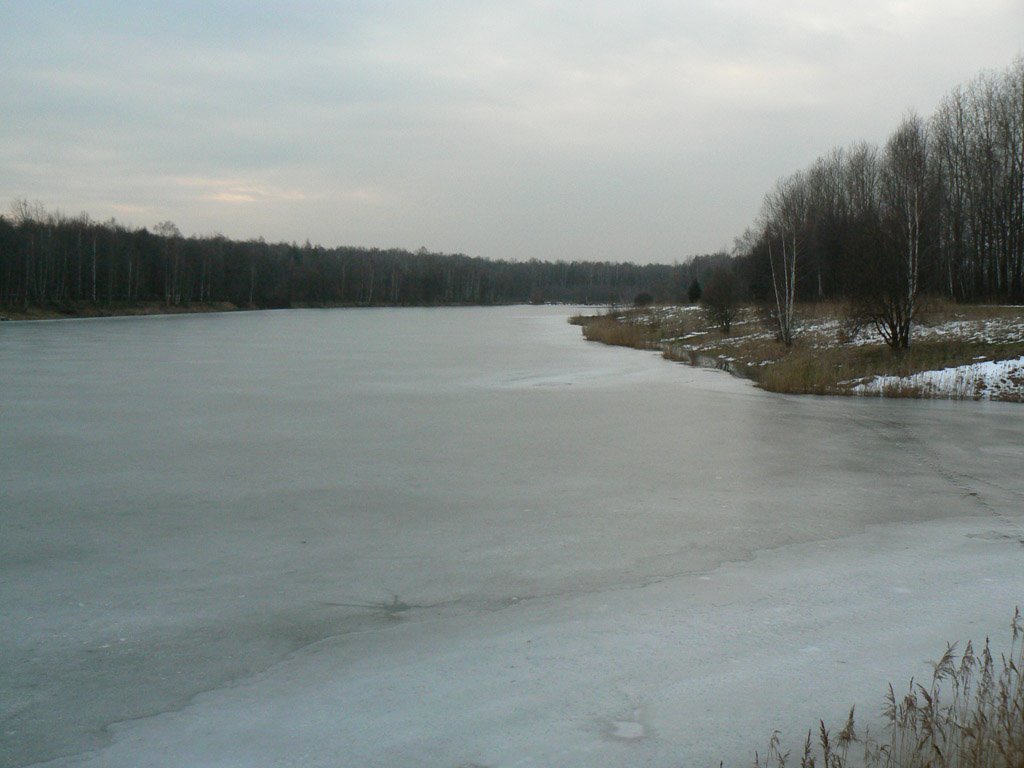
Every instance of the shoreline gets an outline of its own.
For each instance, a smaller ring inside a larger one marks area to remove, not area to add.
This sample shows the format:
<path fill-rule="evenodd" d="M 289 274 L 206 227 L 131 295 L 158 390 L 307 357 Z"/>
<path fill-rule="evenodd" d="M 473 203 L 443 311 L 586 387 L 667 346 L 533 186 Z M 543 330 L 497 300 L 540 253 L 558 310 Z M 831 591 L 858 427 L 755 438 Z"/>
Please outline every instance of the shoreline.
<path fill-rule="evenodd" d="M 603 313 L 571 315 L 568 322 L 580 326 L 585 340 L 658 352 L 666 359 L 698 367 L 724 371 L 767 391 L 789 394 L 1024 402 L 1024 307 L 996 305 L 941 306 L 930 308 L 915 325 L 911 350 L 895 357 L 872 329 L 850 329 L 837 306 L 813 305 L 801 308 L 796 341 L 790 349 L 778 342 L 762 313 L 755 307 L 741 307 L 729 334 L 721 333 L 699 305 L 670 305 L 623 309 L 607 308 Z M 99 307 L 88 303 L 0 312 L 0 321 L 22 322 L 260 311 L 270 307 L 241 307 L 229 302 L 194 303 L 186 306 L 169 306 L 159 301 Z M 406 305 L 302 305 L 286 307 L 292 309 L 401 308 Z M 463 304 L 421 306 L 443 308 L 468 306 Z"/>
<path fill-rule="evenodd" d="M 482 304 L 466 303 L 426 304 L 369 304 L 335 303 L 320 304 L 296 303 L 289 306 L 240 306 L 230 302 L 195 303 L 185 306 L 166 305 L 162 302 L 143 302 L 135 304 L 100 306 L 85 304 L 79 306 L 69 305 L 61 308 L 49 307 L 34 307 L 27 309 L 0 309 L 0 322 L 28 322 L 35 321 L 129 317 L 263 311 L 290 309 L 436 309 L 476 307 L 539 306 L 592 307 L 597 310 L 601 305 L 583 305 L 576 303 L 544 302 L 517 302 Z"/>
<path fill-rule="evenodd" d="M 26 310 L 0 309 L 0 321 L 9 322 L 26 322 L 50 320 L 106 318 L 191 314 L 200 314 L 243 311 L 248 310 L 228 302 L 195 303 L 187 306 L 172 306 L 159 302 L 140 302 L 142 303 L 108 306 L 84 305 L 78 306 L 70 305 L 58 308 L 52 307 L 32 307 Z"/>
<path fill-rule="evenodd" d="M 771 393 L 1024 402 L 1024 307 L 1011 306 L 953 305 L 935 302 L 914 324 L 911 348 L 896 356 L 873 328 L 851 328 L 841 306 L 828 304 L 801 306 L 795 342 L 789 348 L 777 340 L 769 320 L 759 308 L 749 306 L 738 309 L 729 334 L 710 321 L 700 305 L 666 306 L 608 310 L 602 315 L 575 315 L 568 322 L 579 325 L 586 340 L 660 352 L 664 358 L 698 367 L 723 370 Z"/>

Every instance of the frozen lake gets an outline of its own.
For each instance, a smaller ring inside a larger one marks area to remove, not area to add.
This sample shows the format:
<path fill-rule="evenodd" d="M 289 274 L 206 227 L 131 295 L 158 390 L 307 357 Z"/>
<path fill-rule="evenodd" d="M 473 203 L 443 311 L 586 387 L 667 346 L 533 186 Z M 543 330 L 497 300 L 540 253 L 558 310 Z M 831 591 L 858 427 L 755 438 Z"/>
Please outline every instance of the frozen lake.
<path fill-rule="evenodd" d="M 769 395 L 724 374 L 667 363 L 654 355 L 584 343 L 562 307 L 295 311 L 1 324 L 0 354 L 0 766 L 329 766 L 687 766 L 748 764 L 776 727 L 795 743 L 819 717 L 839 723 L 853 703 L 867 720 L 879 711 L 887 681 L 902 686 L 953 640 L 1004 638 L 1013 607 L 1024 602 L 1024 405 L 796 398 Z"/>

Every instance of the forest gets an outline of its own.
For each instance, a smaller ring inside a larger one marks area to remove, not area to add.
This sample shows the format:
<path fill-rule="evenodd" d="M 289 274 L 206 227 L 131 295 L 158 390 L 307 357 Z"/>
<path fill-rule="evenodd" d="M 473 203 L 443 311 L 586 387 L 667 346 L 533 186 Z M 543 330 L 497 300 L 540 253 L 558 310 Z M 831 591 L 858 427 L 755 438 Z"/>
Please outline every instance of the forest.
<path fill-rule="evenodd" d="M 389 249 L 268 243 L 261 240 L 237 241 L 220 236 L 184 237 L 173 223 L 164 222 L 151 229 L 129 229 L 115 221 L 95 222 L 84 214 L 73 217 L 47 211 L 40 205 L 17 200 L 10 215 L 0 217 L 0 305 L 13 310 L 40 307 L 73 310 L 83 304 L 111 307 L 156 302 L 171 308 L 225 302 L 241 307 L 501 304 L 535 302 L 608 303 L 630 302 L 639 294 L 648 293 L 660 301 L 683 301 L 692 279 L 709 265 L 729 258 L 725 255 L 700 257 L 683 265 L 596 262 L 498 261 L 463 255 Z"/>
<path fill-rule="evenodd" d="M 872 254 L 888 250 L 897 255 L 888 262 L 915 260 L 922 290 L 960 301 L 998 300 L 1020 302 L 1024 297 L 1024 58 L 1002 72 L 986 73 L 948 93 L 928 120 L 912 114 L 904 118 L 881 148 L 864 142 L 837 149 L 813 162 L 809 167 L 779 181 L 765 197 L 760 224 L 745 235 L 740 249 L 752 256 L 763 283 L 770 268 L 768 250 L 774 245 L 778 256 L 786 243 L 795 240 L 803 264 L 797 287 L 800 297 L 810 299 L 849 296 L 857 292 L 860 274 L 874 266 Z"/>
<path fill-rule="evenodd" d="M 840 299 L 891 331 L 900 346 L 921 295 L 941 296 L 959 302 L 1024 302 L 1024 58 L 1002 71 L 985 73 L 948 93 L 930 118 L 908 113 L 882 147 L 863 142 L 836 149 L 778 182 L 766 193 L 758 220 L 737 240 L 733 252 L 695 256 L 673 265 L 575 261 L 498 261 L 464 255 L 402 250 L 234 240 L 221 236 L 184 236 L 171 221 L 147 229 L 46 210 L 42 204 L 18 199 L 0 219 L 0 306 L 14 311 L 41 308 L 72 312 L 84 306 L 115 307 L 149 302 L 175 308 L 226 302 L 239 307 L 489 304 L 531 302 L 628 303 L 641 296 L 660 302 L 684 302 L 694 297 L 693 286 L 726 269 L 738 300 L 760 300 L 774 306 L 784 339 L 795 302 Z"/>
<path fill-rule="evenodd" d="M 881 148 L 864 142 L 831 151 L 805 168 L 779 180 L 764 197 L 760 220 L 737 241 L 737 265 L 753 298 L 765 299 L 773 308 L 783 342 L 791 343 L 793 308 L 797 301 L 843 300 L 849 303 L 851 314 L 875 325 L 893 349 L 909 347 L 910 328 L 923 294 L 963 302 L 1021 303 L 1024 299 L 1024 58 L 1001 72 L 987 72 L 947 93 L 930 119 L 908 113 Z"/>

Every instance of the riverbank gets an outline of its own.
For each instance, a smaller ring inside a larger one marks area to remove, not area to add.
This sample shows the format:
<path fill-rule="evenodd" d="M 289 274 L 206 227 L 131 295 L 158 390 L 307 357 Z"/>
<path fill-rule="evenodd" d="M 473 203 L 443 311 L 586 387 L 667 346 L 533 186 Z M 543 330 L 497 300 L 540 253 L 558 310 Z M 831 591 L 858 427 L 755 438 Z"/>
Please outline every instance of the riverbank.
<path fill-rule="evenodd" d="M 665 358 L 720 369 L 748 378 L 765 390 L 782 393 L 985 400 L 1024 402 L 1024 306 L 964 306 L 936 303 L 926 308 L 914 327 L 911 348 L 899 357 L 893 354 L 873 328 L 858 328 L 848 321 L 840 305 L 808 305 L 799 309 L 794 345 L 788 348 L 775 339 L 775 332 L 759 307 L 741 307 L 727 335 L 706 317 L 700 305 L 634 308 L 569 318 L 572 323 L 580 325 L 586 340 L 661 352 Z"/>
<path fill-rule="evenodd" d="M 433 308 L 482 306 L 486 307 L 515 306 L 515 303 L 501 303 L 475 304 L 466 302 L 411 304 L 404 304 L 333 302 L 294 302 L 287 306 L 276 307 L 237 305 L 230 302 L 195 302 L 185 305 L 168 305 L 162 302 L 117 303 L 106 305 L 94 304 L 90 302 L 72 302 L 58 305 L 34 306 L 25 309 L 10 307 L 0 307 L 0 321 L 23 321 L 86 318 L 188 314 L 220 312 L 253 311 L 276 309 L 340 309 L 363 308 Z M 532 305 L 547 305 L 555 302 L 528 302 Z"/>
<path fill-rule="evenodd" d="M 168 305 L 162 302 L 140 302 L 103 305 L 86 302 L 73 302 L 59 305 L 33 306 L 25 309 L 7 308 L 0 308 L 0 320 L 19 321 L 130 316 L 141 316 L 241 311 L 241 308 L 230 302 L 191 303 L 187 305 Z"/>

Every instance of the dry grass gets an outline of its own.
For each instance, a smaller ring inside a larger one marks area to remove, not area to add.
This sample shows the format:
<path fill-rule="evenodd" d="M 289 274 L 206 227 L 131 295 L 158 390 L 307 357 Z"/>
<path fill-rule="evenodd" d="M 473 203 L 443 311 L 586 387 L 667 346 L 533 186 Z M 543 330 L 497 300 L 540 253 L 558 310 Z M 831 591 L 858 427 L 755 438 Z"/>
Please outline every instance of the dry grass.
<path fill-rule="evenodd" d="M 607 317 L 603 317 L 598 320 L 583 325 L 582 331 L 585 338 L 590 341 L 597 341 L 610 345 L 631 347 L 641 349 L 650 348 L 659 341 L 659 335 L 656 329 Z"/>
<path fill-rule="evenodd" d="M 921 302 L 917 320 L 926 325 L 933 325 L 950 320 L 985 320 L 994 318 L 1003 319 L 1019 319 L 1022 311 L 1022 306 L 982 304 L 958 304 L 947 299 L 929 298 Z"/>
<path fill-rule="evenodd" d="M 996 663 L 988 639 L 977 654 L 969 641 L 959 658 L 953 645 L 933 665 L 932 679 L 927 686 L 911 681 L 906 693 L 897 695 L 890 684 L 882 713 L 887 737 L 878 740 L 866 729 L 862 738 L 856 732 L 853 708 L 840 732 L 833 734 L 822 722 L 808 733 L 799 757 L 800 768 L 851 768 L 858 765 L 868 768 L 1022 768 L 1024 764 L 1024 623 L 1018 608 L 1011 623 L 1012 639 L 1008 652 Z M 787 752 L 781 753 L 779 732 L 773 734 L 763 759 L 755 753 L 754 768 L 782 768 L 797 761 Z"/>
<path fill-rule="evenodd" d="M 648 307 L 622 310 L 611 310 L 606 313 L 592 316 L 575 315 L 569 318 L 569 322 L 581 326 L 585 339 L 611 345 L 645 349 L 659 348 L 664 338 L 685 333 L 689 325 L 684 315 L 657 307 Z"/>
<path fill-rule="evenodd" d="M 981 359 L 994 360 L 1017 358 L 1024 355 L 1024 343 L 995 343 L 975 342 L 953 339 L 919 341 L 900 357 L 895 357 L 887 347 L 876 345 L 820 347 L 798 342 L 789 353 L 779 358 L 775 365 L 764 368 L 755 378 L 758 384 L 769 391 L 818 394 L 849 394 L 856 383 L 878 376 L 909 376 L 917 372 L 966 365 Z M 886 396 L 915 397 L 921 394 L 911 386 L 899 385 L 886 390 Z M 974 393 L 963 393 L 966 398 Z"/>

